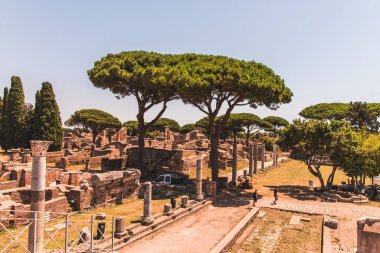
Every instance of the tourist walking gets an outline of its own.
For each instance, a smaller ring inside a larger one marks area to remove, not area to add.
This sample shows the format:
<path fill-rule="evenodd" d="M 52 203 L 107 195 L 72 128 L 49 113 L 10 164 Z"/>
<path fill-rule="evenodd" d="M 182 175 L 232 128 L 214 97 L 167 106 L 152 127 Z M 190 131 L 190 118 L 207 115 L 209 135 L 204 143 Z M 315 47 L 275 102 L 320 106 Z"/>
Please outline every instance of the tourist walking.
<path fill-rule="evenodd" d="M 253 193 L 253 205 L 254 207 L 257 201 L 257 188 Z"/>
<path fill-rule="evenodd" d="M 276 204 L 278 200 L 277 186 L 276 188 L 275 186 L 274 191 L 274 204 Z"/>

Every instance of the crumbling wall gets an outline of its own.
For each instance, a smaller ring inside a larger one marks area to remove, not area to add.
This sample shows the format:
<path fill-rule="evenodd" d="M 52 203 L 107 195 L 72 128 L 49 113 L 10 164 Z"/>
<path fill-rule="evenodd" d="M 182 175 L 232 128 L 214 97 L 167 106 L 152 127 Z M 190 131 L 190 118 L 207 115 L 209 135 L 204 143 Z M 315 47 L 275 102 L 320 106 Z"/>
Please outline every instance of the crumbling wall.
<path fill-rule="evenodd" d="M 357 222 L 357 252 L 360 253 L 376 253 L 380 252 L 380 218 L 361 217 Z"/>

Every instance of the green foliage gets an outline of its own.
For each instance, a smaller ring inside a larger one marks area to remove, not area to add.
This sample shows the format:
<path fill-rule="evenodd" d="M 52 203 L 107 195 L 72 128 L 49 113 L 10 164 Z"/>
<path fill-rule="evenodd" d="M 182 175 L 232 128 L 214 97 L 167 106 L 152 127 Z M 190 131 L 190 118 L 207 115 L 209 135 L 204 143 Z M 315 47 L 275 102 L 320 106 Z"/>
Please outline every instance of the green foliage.
<path fill-rule="evenodd" d="M 265 105 L 271 108 L 277 108 L 279 104 L 291 102 L 292 92 L 285 86 L 284 81 L 269 68 L 262 64 L 254 62 L 246 62 L 222 56 L 203 55 L 191 54 L 180 55 L 180 60 L 187 74 L 186 85 L 179 90 L 182 98 L 184 102 L 192 104 L 206 113 L 208 104 L 213 101 L 219 104 L 228 103 L 235 106 L 239 104 L 246 103 L 254 107 L 261 105 Z"/>
<path fill-rule="evenodd" d="M 367 156 L 367 160 L 370 160 L 367 164 L 366 168 L 369 170 L 365 171 L 365 175 L 370 176 L 376 176 L 380 174 L 380 135 L 378 134 L 371 134 L 364 140 L 363 145 L 363 150 Z"/>
<path fill-rule="evenodd" d="M 3 149 L 8 149 L 5 139 L 5 122 L 7 110 L 8 98 L 8 87 L 5 87 L 4 90 L 3 101 L 3 105 L 1 109 L 1 113 L 0 132 L 0 144 Z"/>
<path fill-rule="evenodd" d="M 378 175 L 380 172 L 379 168 L 380 162 L 380 138 L 379 134 L 366 135 L 362 130 L 356 130 L 349 126 L 345 126 L 338 129 L 335 133 L 335 138 L 336 142 L 333 154 L 331 159 L 344 171 L 346 175 L 355 179 L 357 184 L 358 177 L 362 184 L 367 176 L 371 177 Z"/>
<path fill-rule="evenodd" d="M 283 80 L 269 68 L 262 64 L 251 61 L 247 62 L 221 56 L 191 54 L 169 55 L 139 51 L 110 54 L 95 63 L 94 68 L 87 72 L 95 87 L 109 90 L 121 97 L 132 95 L 136 97 L 139 111 L 137 117 L 139 124 L 139 160 L 140 168 L 143 168 L 143 149 L 144 143 L 143 138 L 147 129 L 152 126 L 162 115 L 166 108 L 166 103 L 179 97 L 185 102 L 197 107 L 209 117 L 209 129 L 211 140 L 211 166 L 213 170 L 213 180 L 217 178 L 217 143 L 222 133 L 230 115 L 234 107 L 247 104 L 253 107 L 264 105 L 275 110 L 281 103 L 287 103 L 291 102 L 292 92 L 285 85 Z M 152 121 L 144 124 L 144 115 L 151 107 L 163 103 L 162 109 Z M 215 120 L 223 104 L 229 106 L 215 134 Z"/>
<path fill-rule="evenodd" d="M 195 124 L 189 123 L 191 124 L 186 124 L 181 127 L 180 132 L 182 134 L 186 134 L 196 129 L 196 128 Z"/>
<path fill-rule="evenodd" d="M 168 59 L 169 55 L 165 55 L 157 53 L 140 51 L 133 51 L 129 52 L 122 52 L 118 54 L 109 54 L 100 60 L 95 62 L 94 67 L 88 71 L 89 78 L 96 88 L 108 89 L 112 92 L 122 97 L 131 95 L 141 97 L 141 102 L 154 103 L 162 102 L 172 97 L 176 94 L 179 78 L 181 73 L 174 67 L 169 64 Z"/>
<path fill-rule="evenodd" d="M 332 142 L 334 130 L 333 131 L 332 125 L 325 121 L 314 120 L 308 121 L 295 120 L 292 124 L 285 128 L 282 134 L 279 144 L 285 150 L 291 150 L 293 157 L 300 160 L 306 164 L 311 174 L 319 179 L 322 189 L 325 189 L 325 182 L 320 171 L 320 167 L 329 159 L 332 149 Z M 336 167 L 334 167 L 327 183 L 328 190 L 332 182 L 331 177 L 332 179 L 336 169 Z"/>
<path fill-rule="evenodd" d="M 22 83 L 20 77 L 13 76 L 11 79 L 11 86 L 8 97 L 6 112 L 5 126 L 4 129 L 6 145 L 8 147 L 12 147 L 16 148 L 25 146 L 25 142 L 23 130 L 23 125 L 25 121 L 25 112 L 24 108 L 25 104 L 25 101 Z"/>
<path fill-rule="evenodd" d="M 152 131 L 158 131 L 163 132 L 167 126 L 172 131 L 177 132 L 180 130 L 180 126 L 177 121 L 167 118 L 160 118 L 155 122 L 149 130 Z"/>
<path fill-rule="evenodd" d="M 292 154 L 299 159 L 307 162 L 311 160 L 320 160 L 324 157 L 328 156 L 331 149 L 332 130 L 330 124 L 326 122 L 322 121 L 314 120 L 309 121 L 295 120 L 292 124 L 287 127 L 283 132 L 280 143 L 283 148 L 287 150 L 292 150 Z"/>
<path fill-rule="evenodd" d="M 306 108 L 302 110 L 299 114 L 303 117 L 307 119 L 330 120 L 345 120 L 350 122 L 352 126 L 360 128 L 366 127 L 368 131 L 377 132 L 379 127 L 379 123 L 377 119 L 380 117 L 380 103 L 351 102 L 350 104 L 344 103 L 323 103 L 314 105 Z"/>
<path fill-rule="evenodd" d="M 243 125 L 246 121 L 246 119 L 243 115 L 239 114 L 231 114 L 229 119 L 227 122 L 224 133 L 225 136 L 230 136 L 236 138 L 238 134 L 239 133 L 244 131 Z M 220 120 L 225 116 L 223 115 L 218 119 Z"/>
<path fill-rule="evenodd" d="M 33 129 L 33 139 L 42 140 L 48 140 L 53 142 L 49 147 L 49 151 L 57 151 L 61 149 L 63 133 L 59 107 L 56 101 L 55 96 L 52 85 L 48 82 L 43 82 L 40 90 L 36 92 L 35 114 L 34 121 L 34 126 L 29 127 Z"/>
<path fill-rule="evenodd" d="M 138 121 L 128 121 L 124 123 L 123 122 L 122 126 L 127 128 L 127 132 L 129 136 L 137 136 L 138 134 Z"/>
<path fill-rule="evenodd" d="M 347 115 L 348 105 L 349 104 L 341 103 L 321 103 L 311 106 L 310 106 L 302 110 L 299 114 L 303 117 L 307 119 L 328 120 L 341 120 L 345 119 Z"/>
<path fill-rule="evenodd" d="M 183 101 L 196 107 L 208 116 L 208 124 L 206 133 L 210 136 L 211 147 L 210 154 L 210 162 L 212 170 L 212 176 L 213 180 L 217 180 L 218 174 L 218 147 L 219 138 L 226 134 L 224 129 L 234 108 L 243 105 L 249 105 L 254 108 L 263 105 L 275 110 L 281 103 L 288 103 L 291 101 L 292 93 L 285 85 L 284 81 L 269 68 L 262 64 L 253 61 L 249 62 L 242 61 L 222 56 L 203 55 L 191 54 L 185 54 L 180 56 L 180 62 L 184 69 L 185 77 L 185 85 L 179 89 L 179 95 Z M 216 123 L 218 115 L 222 107 L 227 107 L 225 114 L 218 124 Z"/>
<path fill-rule="evenodd" d="M 34 109 L 32 104 L 26 104 L 24 108 L 25 120 L 23 126 L 24 137 L 23 135 L 25 145 L 26 147 L 30 147 L 30 142 L 33 138 L 34 129 L 35 123 L 35 109 Z"/>
<path fill-rule="evenodd" d="M 0 97 L 0 111 L 1 113 L 3 106 L 3 100 L 1 96 Z M 2 115 L 0 112 L 0 122 L 1 122 L 2 116 Z M 0 128 L 1 130 L 1 125 Z"/>
<path fill-rule="evenodd" d="M 176 56 L 170 55 L 165 55 L 151 52 L 137 51 L 123 52 L 117 54 L 110 54 L 95 63 L 93 68 L 88 71 L 89 78 L 95 87 L 107 89 L 116 94 L 118 98 L 128 96 L 135 96 L 138 106 L 138 112 L 137 116 L 138 126 L 138 140 L 139 146 L 138 163 L 138 167 L 144 174 L 144 148 L 145 144 L 144 139 L 147 130 L 162 116 L 166 109 L 168 102 L 178 97 L 178 89 L 183 80 L 183 76 L 177 62 L 169 60 Z M 154 118 L 150 122 L 146 123 L 144 119 L 145 113 L 155 106 L 162 103 L 162 108 Z"/>
<path fill-rule="evenodd" d="M 269 116 L 263 119 L 263 120 L 270 123 L 271 126 L 266 128 L 268 129 L 267 130 L 274 132 L 276 132 L 280 129 L 289 125 L 289 122 L 285 119 L 280 117 L 274 116 Z"/>
<path fill-rule="evenodd" d="M 350 125 L 357 128 L 366 129 L 372 132 L 377 132 L 379 127 L 379 123 L 377 119 L 379 115 L 376 108 L 374 107 L 371 108 L 367 103 L 363 102 L 351 102 L 349 105 L 347 112 L 347 120 L 352 124 Z"/>
<path fill-rule="evenodd" d="M 0 132 L 0 144 L 3 149 L 8 149 L 8 147 L 6 143 L 5 134 L 5 127 L 6 115 L 6 111 L 8 99 L 8 92 L 9 92 L 7 87 L 4 88 L 3 99 L 2 98 L 3 103 L 2 106 L 1 111 Z"/>
<path fill-rule="evenodd" d="M 93 134 L 93 142 L 95 143 L 96 136 L 102 131 L 108 128 L 120 128 L 121 126 L 119 119 L 108 113 L 100 110 L 94 109 L 84 109 L 77 111 L 72 115 L 70 117 L 65 123 L 65 125 L 70 126 L 82 127 L 85 130 L 91 130 Z"/>
<path fill-rule="evenodd" d="M 202 129 L 203 133 L 205 133 L 206 136 L 209 136 L 210 135 L 209 128 L 209 120 L 208 116 L 205 117 L 199 120 L 195 123 L 195 126 Z"/>

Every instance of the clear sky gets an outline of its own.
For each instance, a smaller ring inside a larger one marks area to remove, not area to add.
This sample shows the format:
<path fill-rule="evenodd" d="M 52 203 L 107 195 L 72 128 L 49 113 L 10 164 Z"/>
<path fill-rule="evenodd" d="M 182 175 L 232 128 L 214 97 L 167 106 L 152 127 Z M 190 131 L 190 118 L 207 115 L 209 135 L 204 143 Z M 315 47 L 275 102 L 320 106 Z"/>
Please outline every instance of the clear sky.
<path fill-rule="evenodd" d="M 167 53 L 182 53 L 189 52 L 224 55 L 240 59 L 259 61 L 267 65 L 283 78 L 294 93 L 293 102 L 274 112 L 264 108 L 254 110 L 249 107 L 241 107 L 235 112 L 251 112 L 261 116 L 278 115 L 290 120 L 296 118 L 302 108 L 320 102 L 342 102 L 357 101 L 380 102 L 380 0 L 248 0 L 182 1 L 178 0 L 124 1 L 69 0 L 61 1 L 0 0 L 0 87 L 9 86 L 11 75 L 19 75 L 22 79 L 27 102 L 34 103 L 34 95 L 44 80 L 53 83 L 63 122 L 76 110 L 86 108 L 98 108 L 114 114 L 122 121 L 134 120 L 137 112 L 135 98 L 117 100 L 112 93 L 93 87 L 86 74 L 96 60 L 108 53 L 129 50 L 143 50 Z M 197 108 L 177 102 L 171 102 L 164 116 L 176 119 L 181 124 L 194 122 L 204 116 Z"/>

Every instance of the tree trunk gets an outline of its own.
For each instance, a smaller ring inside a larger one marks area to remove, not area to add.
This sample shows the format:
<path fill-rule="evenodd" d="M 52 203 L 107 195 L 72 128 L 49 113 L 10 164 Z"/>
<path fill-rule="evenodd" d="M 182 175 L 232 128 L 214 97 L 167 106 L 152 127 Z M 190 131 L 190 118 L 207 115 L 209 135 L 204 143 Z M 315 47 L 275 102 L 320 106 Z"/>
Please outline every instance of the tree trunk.
<path fill-rule="evenodd" d="M 210 162 L 212 173 L 212 180 L 217 182 L 218 178 L 218 143 L 219 141 L 217 137 L 213 135 L 211 136 L 210 137 L 211 146 L 210 151 Z"/>
<path fill-rule="evenodd" d="M 145 171 L 144 160 L 145 139 L 145 133 L 144 118 L 141 114 L 137 115 L 138 123 L 138 168 L 141 172 L 143 176 L 147 176 Z"/>
<path fill-rule="evenodd" d="M 325 188 L 325 184 L 321 173 L 319 169 L 320 169 L 320 165 L 315 165 L 309 164 L 311 163 L 306 163 L 309 171 L 310 171 L 310 173 L 319 179 L 321 186 L 321 191 L 324 191 L 326 187 Z M 314 171 L 313 167 L 313 165 L 315 169 Z"/>
<path fill-rule="evenodd" d="M 356 175 L 354 178 L 354 184 L 355 182 L 354 187 L 354 193 L 357 193 L 358 189 L 358 179 Z"/>
<path fill-rule="evenodd" d="M 319 174 L 318 178 L 320 182 L 321 186 L 321 190 L 322 192 L 325 191 L 326 187 L 322 176 L 320 172 L 317 174 Z"/>
<path fill-rule="evenodd" d="M 96 137 L 98 136 L 99 132 L 93 131 L 92 130 L 93 137 L 92 135 L 92 140 L 93 144 L 96 144 Z"/>
<path fill-rule="evenodd" d="M 276 156 L 276 145 L 274 140 L 273 145 L 273 165 L 276 165 L 277 163 L 277 162 L 276 159 L 277 161 Z"/>
<path fill-rule="evenodd" d="M 247 130 L 246 135 L 246 147 L 249 147 L 250 135 L 250 130 Z"/>
<path fill-rule="evenodd" d="M 233 154 L 232 169 L 232 184 L 235 185 L 236 185 L 237 171 L 237 143 L 236 134 L 234 134 L 233 150 Z"/>
<path fill-rule="evenodd" d="M 334 165 L 331 173 L 328 178 L 326 186 L 326 190 L 329 191 L 331 190 L 331 185 L 333 184 L 334 180 L 335 173 L 337 169 L 336 165 L 335 167 Z"/>

